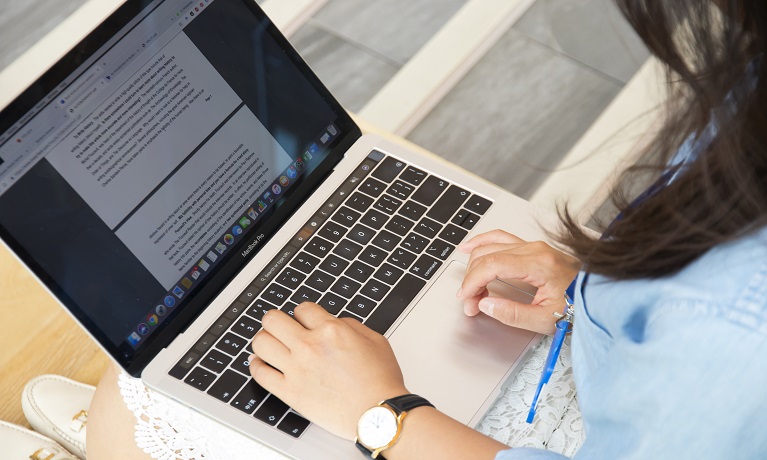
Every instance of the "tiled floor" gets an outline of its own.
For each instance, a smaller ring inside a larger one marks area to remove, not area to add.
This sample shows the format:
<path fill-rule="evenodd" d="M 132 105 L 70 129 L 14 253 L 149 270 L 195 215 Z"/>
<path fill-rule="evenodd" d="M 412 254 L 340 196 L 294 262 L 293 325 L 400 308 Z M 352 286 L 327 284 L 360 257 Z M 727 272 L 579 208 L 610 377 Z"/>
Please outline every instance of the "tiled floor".
<path fill-rule="evenodd" d="M 609 0 L 537 0 L 525 14 L 409 135 L 411 140 L 524 197 L 528 197 L 636 71 L 648 54 Z M 461 0 L 330 0 L 290 40 L 345 107 L 352 111 L 359 111 L 467 1 Z M 0 0 L 0 67 L 4 67 L 86 0 L 14 2 Z"/>

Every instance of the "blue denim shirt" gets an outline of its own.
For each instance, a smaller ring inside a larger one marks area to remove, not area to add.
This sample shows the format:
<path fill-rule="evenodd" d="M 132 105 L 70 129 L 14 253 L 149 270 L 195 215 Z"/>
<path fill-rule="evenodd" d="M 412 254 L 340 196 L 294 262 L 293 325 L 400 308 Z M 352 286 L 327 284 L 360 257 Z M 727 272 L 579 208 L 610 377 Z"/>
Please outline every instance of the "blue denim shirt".
<path fill-rule="evenodd" d="M 615 282 L 599 276 L 591 276 L 584 291 L 585 304 L 580 294 L 581 274 L 578 283 L 572 353 L 574 378 L 586 433 L 586 439 L 574 459 L 767 459 L 767 265 L 767 228 L 758 232 L 734 242 L 714 248 L 677 274 L 666 278 Z M 563 459 L 562 455 L 538 449 L 520 448 L 498 453 L 496 460 L 529 459 Z"/>

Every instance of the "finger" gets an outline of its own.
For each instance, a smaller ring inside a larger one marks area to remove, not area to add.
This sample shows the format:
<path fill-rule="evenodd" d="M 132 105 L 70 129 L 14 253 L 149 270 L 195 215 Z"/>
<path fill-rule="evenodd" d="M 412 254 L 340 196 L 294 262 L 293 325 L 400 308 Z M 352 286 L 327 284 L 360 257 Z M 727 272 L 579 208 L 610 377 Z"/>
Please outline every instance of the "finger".
<path fill-rule="evenodd" d="M 476 316 L 480 311 L 478 305 L 481 300 L 489 295 L 488 289 L 484 289 L 481 294 L 464 300 L 464 313 L 468 316 Z"/>
<path fill-rule="evenodd" d="M 494 230 L 477 235 L 462 243 L 458 247 L 459 251 L 466 253 L 469 253 L 477 247 L 488 244 L 497 243 L 521 243 L 525 241 L 516 236 L 501 230 Z"/>
<path fill-rule="evenodd" d="M 552 314 L 558 309 L 552 306 L 543 306 L 526 304 L 517 302 L 507 299 L 495 297 L 486 297 L 479 302 L 479 309 L 487 315 L 507 325 L 550 335 L 555 332 L 555 324 L 556 320 Z"/>
<path fill-rule="evenodd" d="M 276 392 L 280 390 L 284 385 L 285 377 L 282 373 L 270 366 L 256 355 L 251 355 L 249 369 L 251 374 L 257 383 L 269 392 L 277 394 Z"/>
<path fill-rule="evenodd" d="M 298 322 L 289 315 L 276 308 L 265 313 L 262 319 L 263 330 L 285 345 L 290 350 L 305 332 L 306 334 L 306 329 Z"/>
<path fill-rule="evenodd" d="M 267 331 L 263 330 L 256 334 L 252 342 L 253 351 L 259 358 L 280 370 L 284 370 L 284 365 L 289 361 L 290 355 L 290 351 L 286 346 Z"/>
<path fill-rule="evenodd" d="M 497 279 L 518 280 L 526 281 L 528 279 L 529 271 L 526 266 L 527 265 L 526 258 L 518 257 L 502 253 L 491 253 L 475 260 L 467 269 L 460 289 L 456 296 L 460 299 L 468 299 L 480 295 L 489 283 Z"/>
<path fill-rule="evenodd" d="M 316 303 L 308 302 L 303 302 L 294 308 L 294 319 L 306 329 L 314 329 L 324 322 L 335 319 L 335 317 L 329 314 L 326 310 Z"/>

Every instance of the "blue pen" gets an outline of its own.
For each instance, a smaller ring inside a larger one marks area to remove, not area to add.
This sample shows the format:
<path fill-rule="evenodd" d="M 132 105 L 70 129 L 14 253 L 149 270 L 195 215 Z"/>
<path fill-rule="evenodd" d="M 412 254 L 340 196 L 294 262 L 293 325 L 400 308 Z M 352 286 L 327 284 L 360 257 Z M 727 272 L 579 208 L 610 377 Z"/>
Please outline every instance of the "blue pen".
<path fill-rule="evenodd" d="M 535 393 L 527 419 L 527 423 L 532 423 L 536 412 L 539 398 L 543 386 L 548 383 L 556 364 L 557 359 L 560 353 L 566 334 L 572 331 L 574 308 L 572 299 L 574 294 L 577 277 L 570 285 L 564 294 L 566 306 L 562 314 L 554 313 L 557 318 L 559 318 L 556 322 L 556 331 L 545 363 L 543 372 Z"/>

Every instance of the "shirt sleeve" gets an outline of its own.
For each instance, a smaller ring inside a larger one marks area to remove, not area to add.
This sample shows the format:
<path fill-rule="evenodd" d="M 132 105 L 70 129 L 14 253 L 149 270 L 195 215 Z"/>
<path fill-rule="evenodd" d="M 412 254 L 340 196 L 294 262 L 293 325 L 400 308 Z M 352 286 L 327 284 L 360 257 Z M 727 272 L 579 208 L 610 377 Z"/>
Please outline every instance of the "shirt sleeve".
<path fill-rule="evenodd" d="M 525 447 L 521 447 L 502 451 L 496 455 L 495 460 L 568 460 L 568 458 L 560 454 L 542 449 Z"/>

